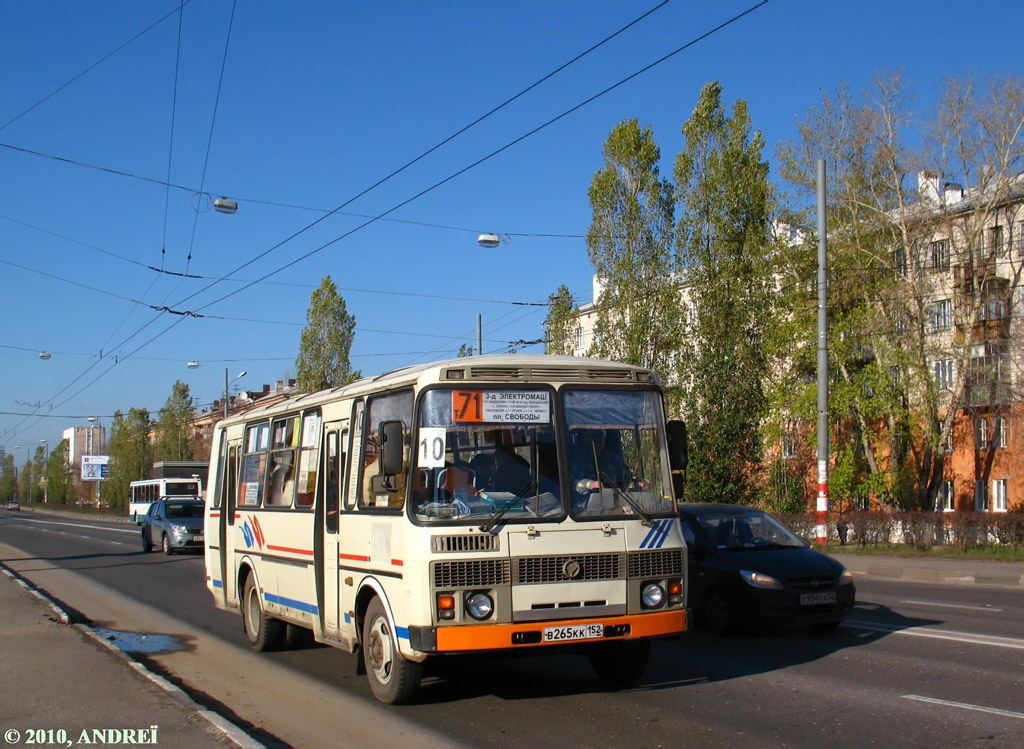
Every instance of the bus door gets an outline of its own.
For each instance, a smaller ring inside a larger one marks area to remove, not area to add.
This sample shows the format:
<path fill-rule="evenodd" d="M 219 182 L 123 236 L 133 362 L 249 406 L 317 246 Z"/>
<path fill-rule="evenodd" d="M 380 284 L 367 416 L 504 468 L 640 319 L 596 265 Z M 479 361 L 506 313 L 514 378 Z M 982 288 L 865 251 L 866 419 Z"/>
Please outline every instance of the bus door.
<path fill-rule="evenodd" d="M 238 605 L 238 592 L 236 588 L 236 574 L 234 560 L 234 547 L 235 535 L 232 531 L 235 521 L 235 511 L 237 492 L 238 466 L 238 458 L 241 452 L 241 440 L 228 442 L 221 502 L 222 511 L 220 516 L 218 545 L 221 553 L 220 564 L 221 579 L 223 584 L 225 604 L 233 606 Z"/>
<path fill-rule="evenodd" d="M 347 422 L 336 422 L 326 426 L 324 435 L 322 501 L 318 504 L 317 523 L 317 538 L 314 545 L 316 573 L 317 601 L 321 617 L 321 624 L 325 637 L 337 640 L 341 638 L 339 619 L 339 586 L 340 582 L 339 557 L 339 528 L 341 493 L 344 482 L 345 456 L 345 445 L 348 435 Z"/>

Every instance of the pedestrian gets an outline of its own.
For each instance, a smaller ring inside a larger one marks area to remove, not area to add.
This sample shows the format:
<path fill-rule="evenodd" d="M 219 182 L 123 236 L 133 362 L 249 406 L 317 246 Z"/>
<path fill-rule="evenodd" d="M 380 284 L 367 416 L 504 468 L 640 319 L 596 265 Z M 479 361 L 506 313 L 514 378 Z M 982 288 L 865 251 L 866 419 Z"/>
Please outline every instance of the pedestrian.
<path fill-rule="evenodd" d="M 841 509 L 836 528 L 840 541 L 840 545 L 847 545 L 848 526 L 845 520 L 842 510 Z"/>

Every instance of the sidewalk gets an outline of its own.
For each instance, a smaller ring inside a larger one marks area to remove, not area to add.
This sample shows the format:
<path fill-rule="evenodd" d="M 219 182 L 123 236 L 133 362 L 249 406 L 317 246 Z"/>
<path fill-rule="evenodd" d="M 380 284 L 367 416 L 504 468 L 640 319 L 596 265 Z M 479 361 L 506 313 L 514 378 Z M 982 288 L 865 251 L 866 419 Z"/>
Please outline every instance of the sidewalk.
<path fill-rule="evenodd" d="M 179 691 L 168 691 L 127 664 L 126 660 L 91 637 L 81 625 L 69 626 L 61 622 L 57 612 L 4 573 L 0 578 L 0 726 L 8 746 L 30 744 L 35 733 L 35 743 L 78 744 L 84 730 L 88 741 L 95 744 L 139 743 L 178 747 L 236 746 L 235 742 L 205 718 L 199 707 Z M 257 746 L 242 733 L 235 731 L 249 746 Z M 66 740 L 57 740 L 60 729 L 66 732 Z"/>
<path fill-rule="evenodd" d="M 906 558 L 838 553 L 829 548 L 828 553 L 854 574 L 855 578 L 863 576 L 875 578 L 894 579 L 912 582 L 956 584 L 976 584 L 1006 586 L 1024 586 L 1024 562 L 1008 562 L 973 560 Z"/>

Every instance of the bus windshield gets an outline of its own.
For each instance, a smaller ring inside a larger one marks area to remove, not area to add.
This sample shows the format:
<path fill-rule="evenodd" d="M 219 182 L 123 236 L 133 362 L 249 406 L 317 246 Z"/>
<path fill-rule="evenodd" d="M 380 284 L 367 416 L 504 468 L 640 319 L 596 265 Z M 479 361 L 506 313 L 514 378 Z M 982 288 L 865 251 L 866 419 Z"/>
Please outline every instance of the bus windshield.
<path fill-rule="evenodd" d="M 422 522 L 454 521 L 485 522 L 499 515 L 504 522 L 561 517 L 563 513 L 559 484 L 559 466 L 553 416 L 553 393 L 547 389 L 492 387 L 429 390 L 422 397 L 412 491 L 412 511 L 416 520 Z"/>
<path fill-rule="evenodd" d="M 660 397 L 655 391 L 576 389 L 565 389 L 563 393 L 564 415 L 568 449 L 569 484 L 572 494 L 572 514 L 581 519 L 631 515 L 647 516 L 674 514 L 676 507 L 670 491 L 670 473 L 660 447 L 664 442 Z"/>

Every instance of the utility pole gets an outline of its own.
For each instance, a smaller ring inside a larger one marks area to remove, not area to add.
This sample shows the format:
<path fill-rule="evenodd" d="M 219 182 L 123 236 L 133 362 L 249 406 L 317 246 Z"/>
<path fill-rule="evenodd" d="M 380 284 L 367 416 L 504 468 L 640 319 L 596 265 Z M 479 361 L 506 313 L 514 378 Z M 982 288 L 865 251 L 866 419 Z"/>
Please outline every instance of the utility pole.
<path fill-rule="evenodd" d="M 482 355 L 482 315 L 478 314 L 477 317 L 477 355 Z"/>
<path fill-rule="evenodd" d="M 829 436 L 828 432 L 829 388 L 828 371 L 827 258 L 826 191 L 826 171 L 824 159 L 819 159 L 817 166 L 818 257 L 817 279 L 818 303 L 817 348 L 817 472 L 816 533 L 818 546 L 824 545 L 827 537 L 828 500 L 828 460 Z"/>

